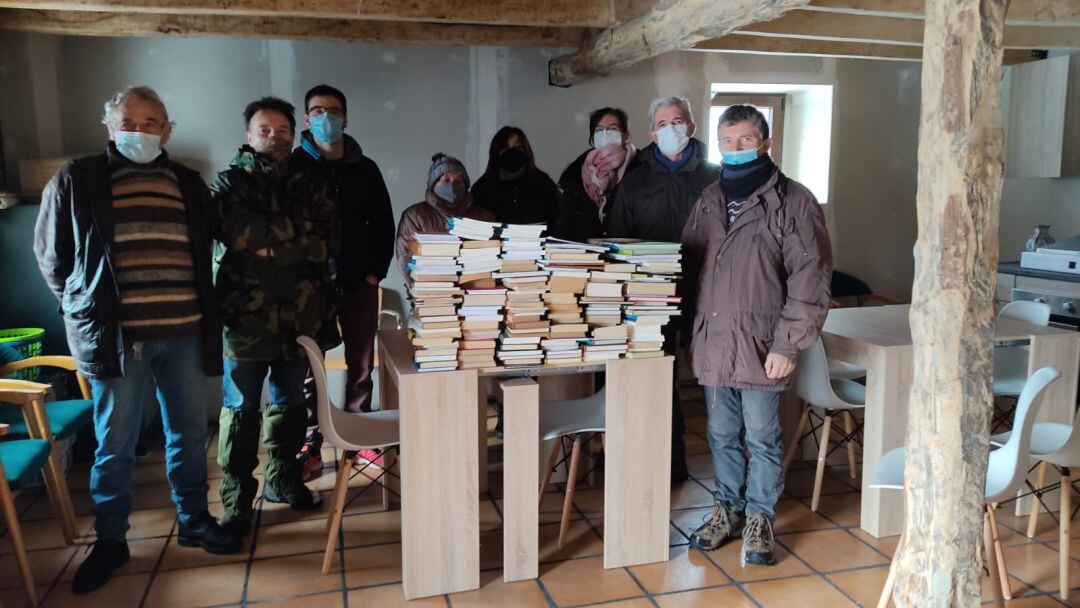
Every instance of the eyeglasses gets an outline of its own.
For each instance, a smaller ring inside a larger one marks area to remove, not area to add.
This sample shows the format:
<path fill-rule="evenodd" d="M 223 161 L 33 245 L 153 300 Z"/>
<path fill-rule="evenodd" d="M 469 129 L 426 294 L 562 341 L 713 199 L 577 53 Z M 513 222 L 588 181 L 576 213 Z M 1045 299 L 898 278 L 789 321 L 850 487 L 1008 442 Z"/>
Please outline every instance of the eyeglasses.
<path fill-rule="evenodd" d="M 314 106 L 308 109 L 308 115 L 314 117 L 329 113 L 329 114 L 338 118 L 343 118 L 345 114 L 344 110 L 336 107 L 326 108 L 319 106 Z"/>

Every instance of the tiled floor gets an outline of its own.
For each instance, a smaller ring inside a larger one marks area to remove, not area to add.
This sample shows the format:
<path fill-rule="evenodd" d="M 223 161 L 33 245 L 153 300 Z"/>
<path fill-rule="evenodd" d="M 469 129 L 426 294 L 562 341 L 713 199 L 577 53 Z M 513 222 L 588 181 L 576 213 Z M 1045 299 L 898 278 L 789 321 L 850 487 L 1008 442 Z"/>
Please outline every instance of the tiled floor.
<path fill-rule="evenodd" d="M 71 577 L 85 556 L 85 547 L 64 547 L 46 496 L 21 496 L 19 501 L 36 581 L 45 606 L 144 606 L 156 608 L 215 606 L 287 607 L 502 606 L 512 607 L 605 605 L 612 608 L 718 606 L 835 608 L 876 605 L 896 538 L 876 540 L 858 530 L 858 481 L 850 479 L 845 468 L 830 469 L 819 514 L 808 509 L 813 472 L 804 465 L 791 471 L 776 522 L 779 563 L 773 567 L 740 567 L 738 542 L 711 553 L 689 549 L 687 539 L 711 507 L 711 467 L 704 437 L 703 405 L 699 401 L 685 400 L 692 479 L 672 489 L 671 558 L 667 563 L 608 570 L 602 568 L 602 489 L 581 488 L 577 493 L 569 543 L 561 550 L 555 545 L 562 494 L 547 494 L 542 513 L 540 579 L 506 585 L 501 578 L 501 523 L 498 473 L 492 476 L 493 493 L 481 501 L 481 589 L 406 603 L 401 588 L 399 513 L 380 511 L 379 493 L 370 490 L 352 501 L 343 524 L 343 544 L 329 576 L 320 575 L 325 511 L 301 513 L 260 501 L 256 528 L 240 556 L 216 556 L 177 546 L 175 520 L 159 454 L 139 466 L 137 511 L 132 515 L 130 538 L 132 559 L 106 587 L 89 596 L 73 597 L 69 590 Z M 1017 606 L 1062 606 L 1053 596 L 1057 579 L 1056 536 L 1052 520 L 1046 518 L 1035 541 L 1018 532 L 1027 524 L 1001 510 L 1000 520 Z M 9 545 L 0 540 L 0 601 L 6 608 L 26 605 Z M 92 530 L 85 465 L 73 471 L 69 480 L 83 533 Z M 315 485 L 328 499 L 333 480 L 333 452 L 326 449 L 327 470 Z M 1074 544 L 1074 566 L 1080 571 L 1080 542 Z M 210 450 L 211 478 L 221 476 Z M 217 479 L 211 481 L 210 500 L 217 500 Z M 221 515 L 220 501 L 210 505 L 214 515 Z M 1070 605 L 1080 605 L 1080 589 Z"/>

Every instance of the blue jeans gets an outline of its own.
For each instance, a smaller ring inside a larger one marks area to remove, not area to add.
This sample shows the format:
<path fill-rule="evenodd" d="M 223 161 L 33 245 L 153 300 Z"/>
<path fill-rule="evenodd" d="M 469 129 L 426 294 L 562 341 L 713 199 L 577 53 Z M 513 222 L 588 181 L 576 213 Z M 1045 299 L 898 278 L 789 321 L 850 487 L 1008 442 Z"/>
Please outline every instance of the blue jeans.
<path fill-rule="evenodd" d="M 135 489 L 135 448 L 144 414 L 142 401 L 150 387 L 156 383 L 166 441 L 166 473 L 181 524 L 185 524 L 207 510 L 207 376 L 203 373 L 201 341 L 197 336 L 183 338 L 129 343 L 124 344 L 124 376 L 90 381 L 94 402 L 94 425 L 98 443 L 90 480 L 90 490 L 96 516 L 95 527 L 99 539 L 122 540 L 126 537 Z"/>
<path fill-rule="evenodd" d="M 780 393 L 705 386 L 708 442 L 712 452 L 715 481 L 714 497 L 747 514 L 764 514 L 771 518 L 775 517 L 775 506 L 783 491 L 782 463 L 783 451 L 781 440 L 779 416 Z M 750 455 L 749 467 L 744 456 L 742 436 Z"/>
<path fill-rule="evenodd" d="M 303 385 L 310 365 L 306 358 L 287 360 L 280 357 L 271 361 L 257 361 L 224 359 L 224 406 L 233 409 L 259 410 L 261 406 L 262 386 L 269 370 L 269 391 L 270 403 L 292 407 L 305 408 Z"/>

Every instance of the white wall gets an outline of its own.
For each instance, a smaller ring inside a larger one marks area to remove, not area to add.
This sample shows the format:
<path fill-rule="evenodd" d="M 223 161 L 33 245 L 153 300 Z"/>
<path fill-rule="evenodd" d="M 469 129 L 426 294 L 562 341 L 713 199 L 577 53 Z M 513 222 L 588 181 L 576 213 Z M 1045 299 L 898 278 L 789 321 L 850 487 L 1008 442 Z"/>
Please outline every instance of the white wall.
<path fill-rule="evenodd" d="M 131 38 L 67 38 L 16 34 L 0 37 L 0 123 L 8 168 L 13 171 L 19 158 L 59 153 L 74 155 L 100 151 L 105 138 L 100 122 L 101 104 L 116 88 L 135 83 L 153 85 L 165 98 L 177 127 L 169 147 L 171 155 L 202 171 L 206 177 L 225 167 L 243 138 L 241 112 L 246 101 L 272 93 L 301 104 L 305 89 L 322 81 L 341 88 L 349 98 L 349 131 L 383 169 L 397 214 L 421 198 L 430 156 L 439 150 L 462 157 L 474 179 L 482 172 L 490 137 L 501 124 L 516 124 L 529 134 L 540 166 L 554 177 L 587 146 L 587 113 L 603 105 L 623 106 L 630 114 L 633 139 L 641 147 L 648 143 L 647 107 L 659 95 L 686 95 L 703 121 L 712 82 L 834 84 L 831 195 L 827 207 L 837 266 L 868 281 L 877 291 L 907 297 L 912 277 L 911 249 L 915 238 L 915 156 L 919 90 L 919 63 L 684 52 L 668 54 L 608 77 L 560 90 L 547 85 L 547 61 L 561 52 L 557 49 L 527 48 L 383 45 L 229 39 Z M 386 286 L 401 289 L 394 264 Z"/>

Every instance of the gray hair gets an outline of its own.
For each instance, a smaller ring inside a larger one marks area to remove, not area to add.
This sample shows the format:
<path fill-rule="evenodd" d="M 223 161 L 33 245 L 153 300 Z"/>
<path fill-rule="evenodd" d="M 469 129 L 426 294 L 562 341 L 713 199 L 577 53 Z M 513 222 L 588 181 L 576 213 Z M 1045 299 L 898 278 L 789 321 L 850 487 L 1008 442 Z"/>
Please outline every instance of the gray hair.
<path fill-rule="evenodd" d="M 690 101 L 683 97 L 675 96 L 657 98 L 650 104 L 649 115 L 650 130 L 653 130 L 655 123 L 655 115 L 658 108 L 665 106 L 673 106 L 678 107 L 685 119 L 689 122 L 693 122 L 693 118 Z"/>
<path fill-rule="evenodd" d="M 104 104 L 104 112 L 102 118 L 102 124 L 111 125 L 115 121 L 118 108 L 132 99 L 136 99 L 151 102 L 158 104 L 164 115 L 166 123 L 170 125 L 174 124 L 169 119 L 167 108 L 159 95 L 149 86 L 129 86 L 116 93 L 108 100 Z"/>
<path fill-rule="evenodd" d="M 770 135 L 769 126 L 763 114 L 754 106 L 742 104 L 739 104 L 730 106 L 723 112 L 718 121 L 718 129 L 726 124 L 733 124 L 745 121 L 753 123 L 757 129 L 762 140 L 769 139 Z"/>

